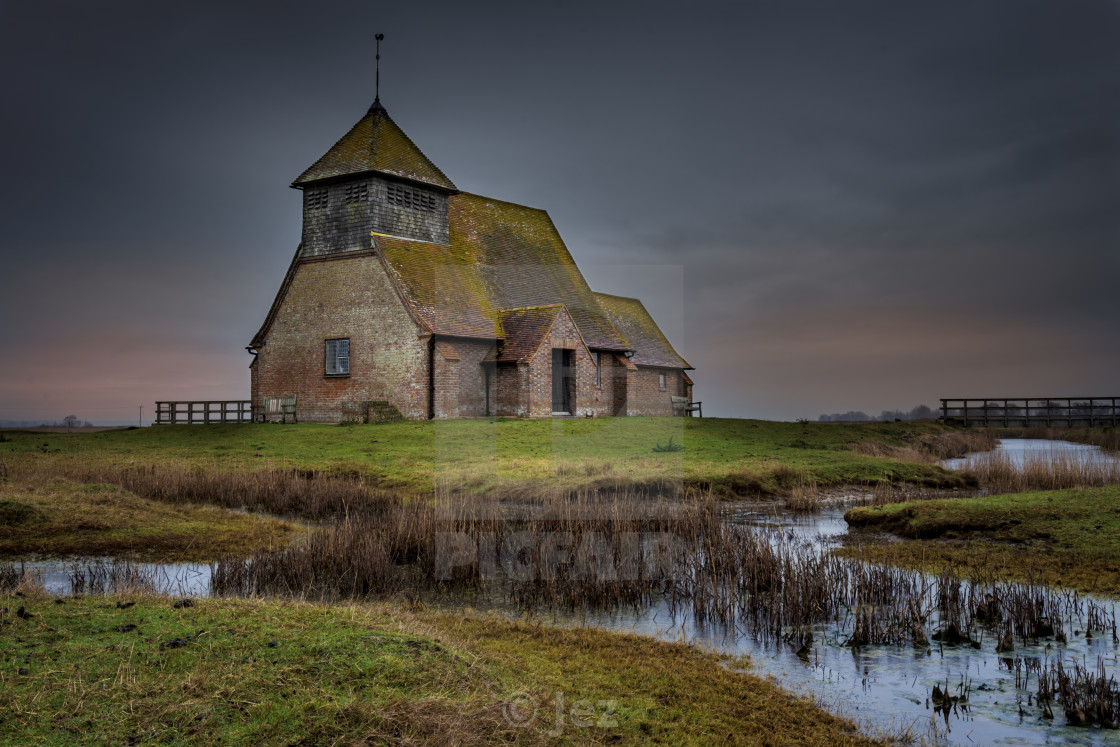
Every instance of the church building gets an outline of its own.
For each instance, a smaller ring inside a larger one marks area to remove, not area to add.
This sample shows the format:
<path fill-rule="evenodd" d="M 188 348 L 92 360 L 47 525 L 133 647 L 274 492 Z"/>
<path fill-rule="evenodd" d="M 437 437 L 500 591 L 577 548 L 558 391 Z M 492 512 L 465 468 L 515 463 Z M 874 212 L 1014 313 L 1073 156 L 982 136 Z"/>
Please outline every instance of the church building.
<path fill-rule="evenodd" d="M 259 409 L 268 398 L 295 396 L 295 418 L 309 423 L 367 419 L 371 412 L 397 411 L 406 418 L 673 415 L 673 397 L 691 398 L 690 365 L 678 355 L 639 300 L 591 291 L 546 211 L 461 191 L 402 131 L 377 99 L 364 117 L 291 185 L 303 193 L 302 239 L 264 323 L 250 344 L 252 405 Z"/>

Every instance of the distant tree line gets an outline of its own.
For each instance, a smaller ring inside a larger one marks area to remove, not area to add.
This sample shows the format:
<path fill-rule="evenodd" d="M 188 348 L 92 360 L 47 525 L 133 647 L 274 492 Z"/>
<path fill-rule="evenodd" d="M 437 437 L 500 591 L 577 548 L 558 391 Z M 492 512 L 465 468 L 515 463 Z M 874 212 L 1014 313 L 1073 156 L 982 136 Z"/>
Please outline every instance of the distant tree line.
<path fill-rule="evenodd" d="M 34 420 L 28 421 L 0 420 L 0 428 L 23 428 L 46 427 L 57 427 L 62 426 L 74 428 L 75 427 L 94 427 L 92 423 L 88 421 L 83 421 L 75 415 L 69 415 L 61 420 L 47 421 Z"/>
<path fill-rule="evenodd" d="M 822 414 L 818 417 L 818 422 L 852 421 L 892 422 L 896 421 L 929 419 L 937 416 L 931 407 L 924 405 L 919 405 L 908 411 L 894 410 L 883 410 L 879 416 L 872 416 L 862 411 L 849 411 L 844 413 Z"/>

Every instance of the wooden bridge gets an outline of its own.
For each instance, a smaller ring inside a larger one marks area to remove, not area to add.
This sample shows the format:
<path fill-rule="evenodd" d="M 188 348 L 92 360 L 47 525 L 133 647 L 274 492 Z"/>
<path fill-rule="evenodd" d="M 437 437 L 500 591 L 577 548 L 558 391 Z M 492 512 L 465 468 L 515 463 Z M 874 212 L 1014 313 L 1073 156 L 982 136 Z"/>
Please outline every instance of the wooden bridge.
<path fill-rule="evenodd" d="M 941 399 L 941 419 L 952 424 L 1015 427 L 1082 427 L 1117 426 L 1120 422 L 1119 397 L 1080 397 L 1073 398 L 993 398 Z"/>
<path fill-rule="evenodd" d="M 222 423 L 252 423 L 251 401 L 247 400 L 236 401 L 172 401 L 156 402 L 156 417 L 155 424 L 199 424 Z"/>

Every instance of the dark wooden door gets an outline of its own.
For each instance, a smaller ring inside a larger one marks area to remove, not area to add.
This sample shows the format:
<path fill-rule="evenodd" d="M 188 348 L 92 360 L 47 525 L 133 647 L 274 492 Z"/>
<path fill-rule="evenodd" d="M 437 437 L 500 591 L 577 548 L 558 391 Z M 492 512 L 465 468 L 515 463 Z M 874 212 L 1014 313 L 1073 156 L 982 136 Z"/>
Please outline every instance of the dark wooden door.
<path fill-rule="evenodd" d="M 552 411 L 556 413 L 572 413 L 572 390 L 573 386 L 572 351 L 565 349 L 552 349 Z"/>

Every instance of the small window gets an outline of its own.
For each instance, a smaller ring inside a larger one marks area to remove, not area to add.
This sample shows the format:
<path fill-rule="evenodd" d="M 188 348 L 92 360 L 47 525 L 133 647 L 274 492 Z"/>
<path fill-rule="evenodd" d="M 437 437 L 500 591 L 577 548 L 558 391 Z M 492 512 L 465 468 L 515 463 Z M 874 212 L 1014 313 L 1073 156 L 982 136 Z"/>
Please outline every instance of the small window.
<path fill-rule="evenodd" d="M 666 376 L 663 372 L 658 375 L 658 384 L 660 390 L 666 390 Z"/>
<path fill-rule="evenodd" d="M 352 203 L 364 201 L 368 200 L 368 184 L 366 183 L 347 185 L 345 191 L 345 202 Z"/>
<path fill-rule="evenodd" d="M 330 339 L 325 341 L 325 374 L 329 376 L 336 376 L 349 375 L 349 348 L 350 342 L 348 338 Z"/>
<path fill-rule="evenodd" d="M 594 353 L 595 373 L 595 386 L 600 389 L 602 385 L 602 366 L 601 353 L 599 352 Z"/>
<path fill-rule="evenodd" d="M 314 209 L 326 208 L 329 203 L 329 199 L 328 190 L 323 189 L 309 191 L 307 194 L 307 208 Z"/>

